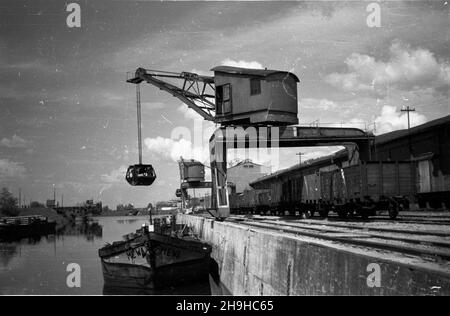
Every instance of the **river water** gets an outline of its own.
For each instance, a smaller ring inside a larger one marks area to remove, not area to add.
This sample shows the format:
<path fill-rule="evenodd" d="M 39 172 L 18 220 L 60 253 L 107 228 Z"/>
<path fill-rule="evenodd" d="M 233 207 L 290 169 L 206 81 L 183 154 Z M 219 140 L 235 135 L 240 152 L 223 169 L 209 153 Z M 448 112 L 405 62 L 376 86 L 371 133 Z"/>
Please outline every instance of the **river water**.
<path fill-rule="evenodd" d="M 210 295 L 210 285 L 201 283 L 177 288 L 171 288 L 157 292 L 143 292 L 139 290 L 104 288 L 103 279 L 100 260 L 98 256 L 98 249 L 109 243 L 122 239 L 123 235 L 133 232 L 144 224 L 148 222 L 148 217 L 97 217 L 90 223 L 74 223 L 58 230 L 56 234 L 33 239 L 24 239 L 13 242 L 0 242 L 0 295 L 91 295 L 114 294 L 197 294 Z M 69 264 L 73 263 L 79 265 L 80 269 L 81 282 L 80 287 L 69 287 L 67 280 L 71 280 L 72 269 L 67 270 Z"/>

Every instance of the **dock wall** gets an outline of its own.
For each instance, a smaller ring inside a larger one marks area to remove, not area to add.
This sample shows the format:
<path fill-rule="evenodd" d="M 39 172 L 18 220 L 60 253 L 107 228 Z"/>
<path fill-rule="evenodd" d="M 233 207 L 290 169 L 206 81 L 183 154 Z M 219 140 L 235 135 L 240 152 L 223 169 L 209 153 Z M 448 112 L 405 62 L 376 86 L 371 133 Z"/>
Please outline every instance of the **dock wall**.
<path fill-rule="evenodd" d="M 250 295 L 450 295 L 450 273 L 440 264 L 431 264 L 412 258 L 400 257 L 387 253 L 353 247 L 331 242 L 296 235 L 292 235 L 247 227 L 236 223 L 215 221 L 209 218 L 190 215 L 177 215 L 177 222 L 186 224 L 204 241 L 213 246 L 212 258 L 221 282 L 216 284 L 220 292 L 215 294 Z"/>

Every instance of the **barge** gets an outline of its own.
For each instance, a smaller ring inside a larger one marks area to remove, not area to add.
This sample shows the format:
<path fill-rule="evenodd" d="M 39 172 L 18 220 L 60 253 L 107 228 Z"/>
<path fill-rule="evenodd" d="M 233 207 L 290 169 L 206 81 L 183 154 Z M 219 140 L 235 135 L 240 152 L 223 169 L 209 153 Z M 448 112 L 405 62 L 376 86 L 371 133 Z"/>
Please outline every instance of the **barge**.
<path fill-rule="evenodd" d="M 55 233 L 56 222 L 48 221 L 47 217 L 39 215 L 32 215 L 28 216 L 6 217 L 0 218 L 0 240 L 14 240 L 22 238 L 51 234 Z"/>
<path fill-rule="evenodd" d="M 160 233 L 150 232 L 147 225 L 133 234 L 125 235 L 125 240 L 116 242 L 99 249 L 105 286 L 116 288 L 158 289 L 201 281 L 208 280 L 210 260 L 211 246 L 200 241 L 190 236 L 182 236 L 176 234 L 166 235 Z"/>

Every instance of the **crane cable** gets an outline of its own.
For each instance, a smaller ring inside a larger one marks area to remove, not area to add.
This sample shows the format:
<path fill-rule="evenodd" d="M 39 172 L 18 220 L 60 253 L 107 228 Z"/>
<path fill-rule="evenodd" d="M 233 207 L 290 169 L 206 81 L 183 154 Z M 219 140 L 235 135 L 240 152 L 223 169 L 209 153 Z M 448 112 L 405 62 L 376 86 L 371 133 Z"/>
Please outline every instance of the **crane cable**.
<path fill-rule="evenodd" d="M 141 105 L 140 88 L 140 84 L 136 84 L 136 92 L 137 112 L 137 118 L 138 136 L 138 140 L 139 160 L 139 165 L 143 164 L 142 163 L 142 145 L 141 126 Z"/>

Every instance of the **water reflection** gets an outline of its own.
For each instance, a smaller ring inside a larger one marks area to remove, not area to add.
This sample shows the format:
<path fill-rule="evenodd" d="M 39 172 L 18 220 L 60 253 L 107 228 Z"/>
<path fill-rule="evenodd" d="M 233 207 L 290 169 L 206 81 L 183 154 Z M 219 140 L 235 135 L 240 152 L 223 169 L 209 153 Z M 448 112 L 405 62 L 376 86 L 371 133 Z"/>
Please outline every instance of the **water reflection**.
<path fill-rule="evenodd" d="M 56 232 L 52 234 L 6 242 L 0 242 L 0 295 L 34 294 L 41 295 L 61 294 L 66 295 L 147 295 L 210 294 L 210 287 L 208 282 L 186 286 L 155 291 L 135 289 L 126 289 L 104 288 L 103 278 L 100 260 L 98 256 L 98 250 L 105 245 L 121 239 L 123 235 L 130 233 L 141 227 L 143 223 L 148 223 L 148 217 L 136 217 L 132 219 L 124 217 L 99 217 L 89 221 L 84 221 L 71 222 L 61 227 L 57 227 Z M 66 268 L 69 263 L 78 263 L 81 268 L 81 288 L 68 288 L 66 281 L 68 274 Z"/>
<path fill-rule="evenodd" d="M 90 222 L 71 222 L 57 229 L 55 235 L 59 238 L 63 236 L 81 236 L 85 237 L 87 241 L 92 241 L 97 238 L 97 239 L 101 239 L 103 235 L 103 230 L 101 225 L 95 221 Z"/>
<path fill-rule="evenodd" d="M 18 249 L 16 245 L 4 244 L 0 244 L 0 264 L 4 267 L 8 266 L 8 265 L 12 259 L 14 257 L 18 255 Z"/>
<path fill-rule="evenodd" d="M 134 223 L 140 221 L 137 219 L 127 219 L 123 220 L 118 220 L 116 221 L 120 224 L 129 224 Z"/>

